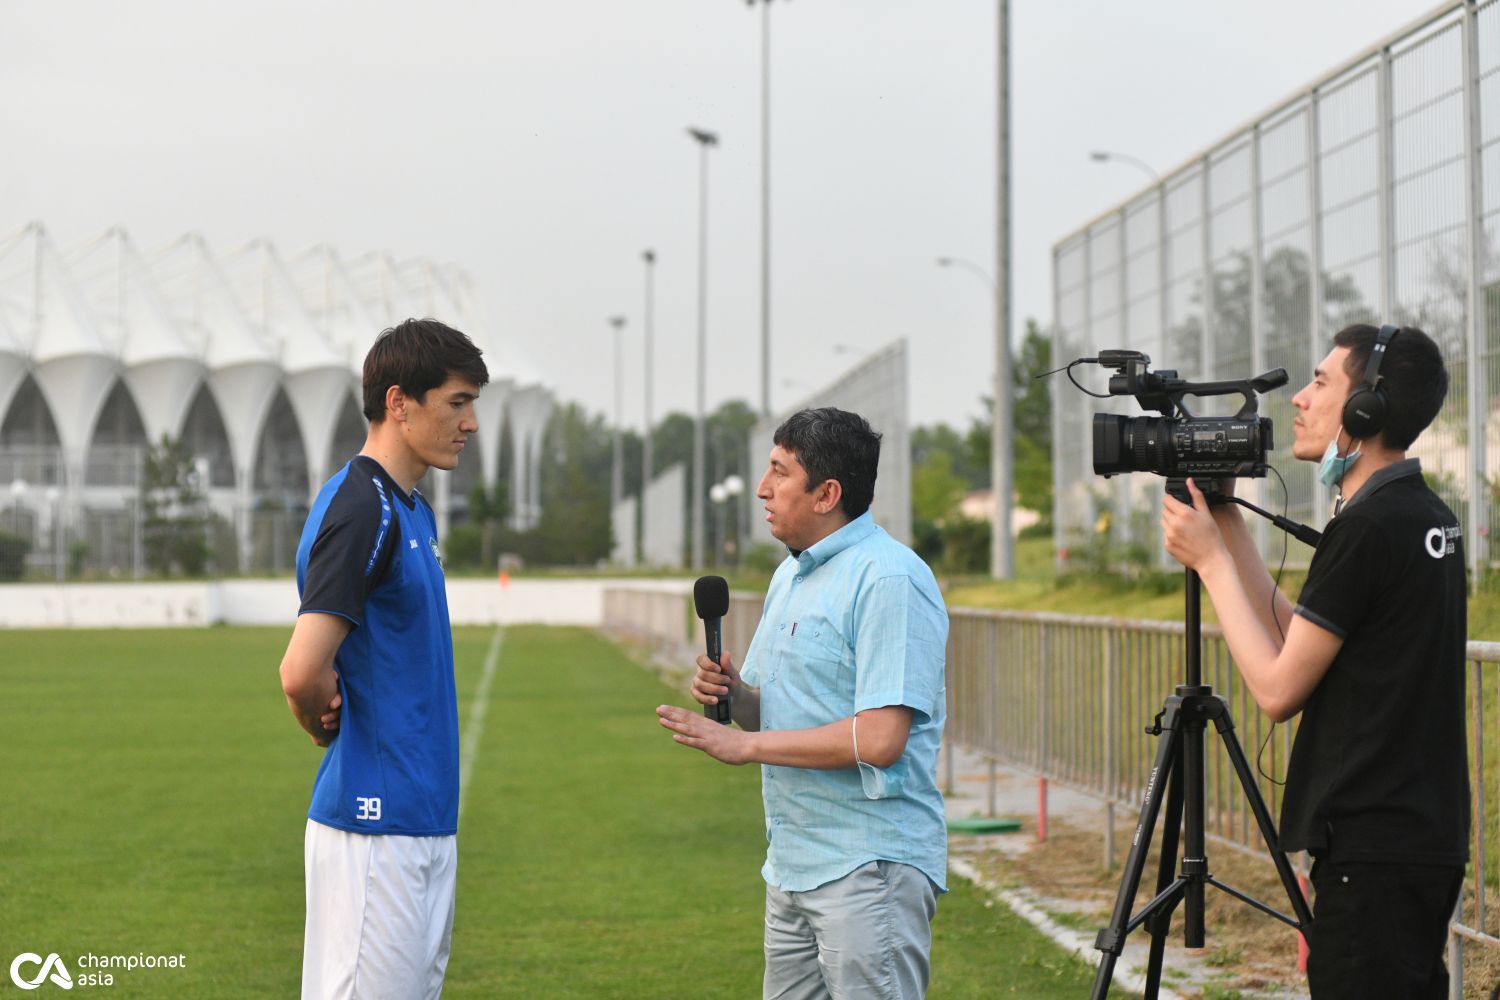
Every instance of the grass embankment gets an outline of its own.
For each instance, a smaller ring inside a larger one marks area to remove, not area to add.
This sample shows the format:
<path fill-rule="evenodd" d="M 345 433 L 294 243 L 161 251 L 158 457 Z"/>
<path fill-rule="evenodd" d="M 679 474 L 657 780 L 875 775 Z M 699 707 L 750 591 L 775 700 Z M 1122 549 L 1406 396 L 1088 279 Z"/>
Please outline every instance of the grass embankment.
<path fill-rule="evenodd" d="M 1014 580 L 1000 581 L 977 577 L 956 577 L 943 580 L 946 600 L 950 607 L 983 607 L 1181 622 L 1184 616 L 1184 586 L 1181 572 L 1153 572 L 1132 580 L 1111 574 L 1057 573 L 1053 543 L 1046 538 L 1020 538 L 1015 551 L 1017 572 Z M 1500 641 L 1500 580 L 1491 578 L 1469 597 L 1469 640 Z M 1280 572 L 1280 588 L 1294 603 L 1306 576 L 1305 569 L 1288 569 Z M 1211 602 L 1205 593 L 1202 605 L 1203 622 L 1216 622 Z"/>

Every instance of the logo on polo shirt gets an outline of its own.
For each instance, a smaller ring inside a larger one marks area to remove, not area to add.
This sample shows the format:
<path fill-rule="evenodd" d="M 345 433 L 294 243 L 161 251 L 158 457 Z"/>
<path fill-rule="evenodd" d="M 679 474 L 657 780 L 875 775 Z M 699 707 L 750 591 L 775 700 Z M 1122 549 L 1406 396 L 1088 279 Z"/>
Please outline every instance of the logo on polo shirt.
<path fill-rule="evenodd" d="M 429 536 L 428 545 L 441 569 L 443 562 L 439 545 L 437 541 L 434 537 Z"/>
<path fill-rule="evenodd" d="M 1447 555 L 1455 554 L 1456 548 L 1456 539 L 1461 536 L 1461 528 L 1455 525 L 1446 528 L 1440 527 L 1434 527 L 1427 532 L 1424 541 L 1427 553 L 1434 559 L 1440 559 Z"/>

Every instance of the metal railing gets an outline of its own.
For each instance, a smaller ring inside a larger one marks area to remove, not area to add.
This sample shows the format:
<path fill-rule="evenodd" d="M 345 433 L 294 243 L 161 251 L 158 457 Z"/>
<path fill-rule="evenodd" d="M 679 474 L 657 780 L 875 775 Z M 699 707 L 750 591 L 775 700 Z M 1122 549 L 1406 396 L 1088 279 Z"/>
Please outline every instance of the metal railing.
<path fill-rule="evenodd" d="M 1184 675 L 1184 624 L 1044 613 L 951 608 L 947 664 L 948 717 L 944 741 L 1097 797 L 1106 804 L 1105 856 L 1114 860 L 1114 809 L 1138 812 L 1157 745 L 1146 730 Z M 1470 642 L 1467 647 L 1473 816 L 1470 869 L 1450 937 L 1450 968 L 1460 971 L 1465 941 L 1500 950 L 1500 907 L 1493 905 L 1500 874 L 1500 788 L 1489 790 L 1500 771 L 1500 730 L 1492 720 L 1500 706 L 1500 643 Z M 686 675 L 702 645 L 702 625 L 693 613 L 690 589 L 620 586 L 605 591 L 604 628 L 642 646 Z M 1281 791 L 1296 725 L 1273 727 L 1243 685 L 1218 627 L 1203 625 L 1202 681 L 1228 702 L 1240 740 L 1257 773 L 1258 787 L 1274 818 L 1280 814 Z M 1215 841 L 1263 857 L 1267 852 L 1222 744 L 1211 732 L 1205 742 L 1205 817 L 1207 834 Z M 761 596 L 734 592 L 724 624 L 724 647 L 741 663 L 762 610 Z M 1455 970 L 1452 997 L 1462 997 L 1462 975 Z"/>

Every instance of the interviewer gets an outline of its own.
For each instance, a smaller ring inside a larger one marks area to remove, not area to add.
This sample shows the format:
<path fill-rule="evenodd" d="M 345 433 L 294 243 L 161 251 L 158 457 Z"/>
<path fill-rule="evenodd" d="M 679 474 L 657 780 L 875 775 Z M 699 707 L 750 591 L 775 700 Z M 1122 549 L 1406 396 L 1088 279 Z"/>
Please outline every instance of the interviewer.
<path fill-rule="evenodd" d="M 944 666 L 948 616 L 930 569 L 917 556 L 874 523 L 869 515 L 881 437 L 857 414 L 825 407 L 797 412 L 777 429 L 767 471 L 757 488 L 773 535 L 790 549 L 770 584 L 760 623 L 739 673 L 726 652 L 720 664 L 700 655 L 691 693 L 705 706 L 728 694 L 737 730 L 680 708 L 661 706 L 657 715 L 677 741 L 729 764 L 761 763 L 767 831 L 764 997 L 791 1000 L 837 997 L 912 999 L 924 996 L 929 977 L 932 920 L 938 894 L 946 890 L 946 831 L 942 799 L 936 785 L 936 757 L 945 717 Z"/>

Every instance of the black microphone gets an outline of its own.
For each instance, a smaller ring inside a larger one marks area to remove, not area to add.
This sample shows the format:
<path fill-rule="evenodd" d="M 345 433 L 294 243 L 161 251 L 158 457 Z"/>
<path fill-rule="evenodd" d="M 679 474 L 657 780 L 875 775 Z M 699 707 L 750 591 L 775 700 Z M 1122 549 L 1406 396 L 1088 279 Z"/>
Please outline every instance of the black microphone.
<path fill-rule="evenodd" d="M 727 582 L 722 576 L 704 576 L 695 581 L 693 595 L 695 611 L 704 624 L 708 657 L 716 664 L 721 664 L 722 648 L 722 619 L 729 609 L 729 592 Z M 730 698 L 727 694 L 719 697 L 717 704 L 703 706 L 704 716 L 723 724 L 729 724 L 731 720 Z"/>

